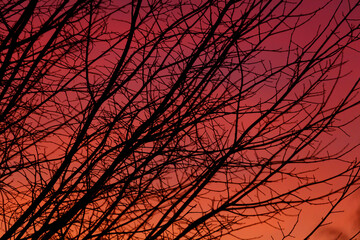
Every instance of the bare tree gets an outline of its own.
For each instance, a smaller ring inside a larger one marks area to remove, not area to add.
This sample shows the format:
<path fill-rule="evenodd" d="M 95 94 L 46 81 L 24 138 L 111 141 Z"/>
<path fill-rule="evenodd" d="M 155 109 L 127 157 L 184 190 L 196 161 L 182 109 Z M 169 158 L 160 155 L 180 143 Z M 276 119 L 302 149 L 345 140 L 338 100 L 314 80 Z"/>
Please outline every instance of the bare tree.
<path fill-rule="evenodd" d="M 313 230 L 304 234 L 310 236 L 322 226 L 338 204 L 358 188 L 360 163 L 346 156 L 354 147 L 336 148 L 336 134 L 357 118 L 357 114 L 347 115 L 359 107 L 359 80 L 346 70 L 349 51 L 359 51 L 359 1 L 266 1 L 259 0 L 239 1 L 136 0 L 131 1 L 91 0 L 5 0 L 0 3 L 0 137 L 1 141 L 0 184 L 0 231 L 3 239 L 223 239 L 232 237 L 242 239 L 248 228 L 269 224 L 282 231 L 283 238 L 291 237 L 302 220 L 300 211 L 305 204 L 328 204 L 330 210 Z M 294 211 L 298 221 L 287 229 L 276 224 Z M 338 168 L 330 174 L 323 171 L 330 163 Z"/>

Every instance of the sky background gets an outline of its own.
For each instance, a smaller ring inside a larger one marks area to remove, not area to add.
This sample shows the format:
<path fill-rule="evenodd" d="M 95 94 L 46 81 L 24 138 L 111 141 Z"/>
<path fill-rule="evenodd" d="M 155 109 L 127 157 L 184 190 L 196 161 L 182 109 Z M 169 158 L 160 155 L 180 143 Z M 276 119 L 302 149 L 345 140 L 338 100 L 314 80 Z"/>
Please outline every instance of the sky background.
<path fill-rule="evenodd" d="M 108 81 L 125 47 L 126 37 L 100 60 L 96 62 L 90 72 L 90 82 L 85 81 L 86 77 L 84 71 L 73 80 L 69 82 L 68 88 L 45 104 L 44 111 L 30 121 L 37 122 L 39 128 L 53 127 L 60 122 L 70 119 L 68 123 L 34 148 L 39 158 L 43 155 L 55 162 L 51 167 L 43 168 L 49 173 L 46 177 L 51 176 L 53 169 L 62 161 L 62 157 L 67 154 L 67 147 L 71 148 L 82 122 L 82 118 L 87 116 L 86 108 L 91 100 L 87 84 L 92 84 L 99 94 L 104 90 L 102 83 Z M 112 132 L 108 148 L 133 135 L 135 129 L 143 123 L 153 112 L 152 106 L 147 105 L 149 100 L 154 101 L 154 106 L 158 106 L 158 97 L 165 95 L 176 81 L 185 65 L 183 62 L 175 64 L 174 69 L 168 68 L 162 69 L 150 85 L 153 91 L 143 91 L 145 80 L 156 67 L 157 63 L 166 55 L 176 38 L 168 38 L 172 40 L 159 45 L 156 54 L 149 59 L 142 72 L 135 74 L 129 83 L 119 90 L 100 107 L 96 118 L 93 122 L 85 137 L 103 130 L 98 126 L 111 120 L 121 107 L 125 106 L 137 90 L 141 92 L 125 111 L 125 119 L 121 118 L 117 123 L 120 130 Z M 340 158 L 345 161 L 329 161 L 320 165 L 312 164 L 297 165 L 296 172 L 320 167 L 314 174 L 320 179 L 338 172 L 346 167 L 348 162 L 357 161 L 360 151 L 359 147 L 353 148 L 360 143 L 360 119 L 354 119 L 360 114 L 360 107 L 359 106 L 339 115 L 335 124 L 341 124 L 353 120 L 340 131 L 338 130 L 321 135 L 319 139 L 324 146 L 330 143 L 321 154 L 338 152 L 345 147 L 354 150 Z M 331 20 L 337 6 L 336 19 L 342 18 L 342 13 L 355 4 L 359 4 L 359 1 L 334 1 L 291 34 L 287 32 L 277 34 L 269 38 L 264 44 L 267 49 L 296 49 L 296 46 L 303 46 L 314 38 L 317 32 L 322 30 L 329 23 L 332 28 L 337 21 Z M 324 227 L 311 239 L 334 239 L 341 233 L 341 239 L 347 239 L 360 229 L 360 193 L 356 192 L 337 207 L 338 212 L 326 221 L 334 223 L 330 226 Z M 255 87 L 254 94 L 248 93 L 249 98 L 244 100 L 244 110 L 248 105 L 251 112 L 245 113 L 240 125 L 245 129 L 253 123 L 264 112 L 260 105 L 265 109 L 273 104 L 278 95 L 277 91 L 288 84 L 287 72 L 291 76 L 293 68 L 285 69 L 283 75 L 276 75 L 260 88 Z M 135 53 L 122 70 L 119 79 L 123 79 L 135 69 L 147 51 L 151 48 L 151 44 L 142 52 L 137 50 L 144 44 L 149 44 L 150 40 L 157 38 L 159 33 L 166 27 L 165 21 L 174 21 L 176 14 L 172 17 L 161 19 L 160 24 L 150 21 L 146 22 L 135 32 L 134 39 L 131 43 L 129 54 Z M 327 73 L 329 78 L 345 74 L 335 86 L 333 95 L 330 101 L 330 105 L 338 102 L 360 76 L 360 45 L 355 45 L 344 51 L 343 60 L 349 62 L 343 66 L 340 72 L 336 69 Z M 244 71 L 248 74 L 244 79 L 251 85 L 253 79 L 259 76 L 266 76 L 267 71 L 296 58 L 295 50 L 288 57 L 287 52 L 281 53 L 277 51 L 261 51 L 243 66 L 248 68 Z M 266 224 L 258 225 L 233 234 L 243 237 L 254 237 L 258 236 L 262 239 L 281 239 L 282 232 L 275 228 L 284 226 L 286 235 L 292 225 L 296 224 L 298 210 L 291 210 Z M 91 47 L 91 53 L 88 57 L 92 60 L 107 50 L 110 45 L 129 33 L 130 11 L 120 11 L 111 16 L 105 31 L 114 39 L 107 41 L 99 41 Z M 234 131 L 235 114 L 211 121 L 207 121 L 207 126 L 199 125 L 199 133 L 203 134 L 208 126 L 209 135 L 207 141 L 213 137 L 225 145 L 233 142 L 235 136 Z M 329 206 L 304 204 L 301 211 L 300 218 L 293 233 L 296 239 L 303 239 L 319 221 Z M 49 89 L 53 90 L 57 88 L 57 80 L 62 84 L 76 74 L 76 67 L 80 68 L 85 61 L 85 57 L 78 53 L 84 50 L 81 49 L 55 67 L 54 73 L 44 82 L 49 81 Z M 170 62 L 194 53 L 197 45 L 204 36 L 200 34 L 194 34 L 185 37 L 184 44 L 176 47 Z M 210 209 L 210 202 L 214 199 L 220 200 L 225 192 L 224 173 L 222 172 L 216 175 L 218 182 L 213 182 L 209 187 L 213 192 L 208 193 L 209 199 L 196 199 Z M 88 153 L 95 149 L 101 140 L 95 139 L 91 144 L 85 145 L 78 151 L 71 163 L 69 172 L 65 173 L 66 177 L 75 169 L 81 165 L 81 161 L 86 158 Z M 267 149 L 243 151 L 234 155 L 239 159 L 249 158 L 256 162 L 262 157 L 266 158 L 274 152 L 278 146 L 273 147 L 268 144 Z M 257 31 L 270 31 L 273 27 L 272 23 L 260 26 L 264 29 L 255 29 L 244 35 L 249 38 L 239 41 L 239 50 L 249 50 L 258 39 Z M 285 130 L 301 127 L 307 114 L 303 112 L 295 117 L 295 123 L 290 122 L 292 115 L 287 115 L 280 121 L 274 122 L 280 126 L 284 125 Z M 134 153 L 134 161 L 130 155 L 123 163 L 127 166 L 132 166 L 137 159 L 143 160 L 142 154 L 147 154 L 158 142 L 149 142 L 145 147 L 139 147 L 139 152 Z M 213 93 L 214 98 L 223 93 L 230 84 L 240 84 L 242 78 L 240 70 L 226 80 L 222 86 Z M 323 193 L 344 184 L 345 178 L 340 181 L 332 181 L 333 185 L 319 186 L 302 192 L 309 195 Z M 325 1 L 305 0 L 303 4 L 295 14 L 302 14 L 310 12 L 323 5 Z M 185 170 L 173 168 L 176 173 L 170 171 L 164 174 L 164 182 L 176 184 L 179 176 L 186 178 L 189 174 Z M 275 189 L 281 191 L 292 189 L 299 179 L 284 179 L 270 185 Z M 311 82 L 312 77 L 316 78 L 319 72 L 315 72 L 313 77 L 310 72 L 303 85 L 299 85 L 289 97 L 289 101 L 293 101 L 303 90 L 307 85 L 307 81 Z M 27 178 L 32 173 L 15 172 L 14 177 L 17 185 L 26 187 L 26 181 L 32 182 Z M 119 153 L 114 151 L 104 157 L 99 172 L 109 166 Z M 194 78 L 193 83 L 186 82 L 182 88 L 174 93 L 180 95 L 187 91 L 186 83 L 193 89 L 202 80 Z M 74 24 L 67 27 L 64 35 L 78 32 L 83 26 Z M 197 59 L 196 64 L 200 64 L 214 55 L 216 51 L 210 51 Z M 40 49 L 54 32 L 50 31 L 37 43 Z M 234 186 L 243 179 L 240 175 L 251 176 L 244 166 L 243 173 L 239 173 L 240 177 L 234 179 Z M 37 19 L 28 25 L 29 29 L 41 26 L 41 20 Z M 191 144 L 186 144 L 192 141 L 189 132 L 188 140 L 180 143 L 184 145 L 184 149 L 192 149 Z M 349 25 L 339 29 L 339 35 L 346 31 L 348 26 L 360 23 L 354 20 L 354 22 L 349 21 Z M 216 73 L 214 79 L 219 78 L 227 73 L 225 67 Z M 223 131 L 230 135 L 227 142 L 216 133 Z M 304 58 L 310 57 L 320 44 L 316 43 Z M 167 112 L 153 124 L 158 124 L 166 117 L 171 115 L 171 109 Z M 329 81 L 324 84 L 323 89 L 330 91 L 333 82 Z M 249 138 L 261 128 L 260 124 L 266 124 L 265 120 L 258 124 L 259 128 L 249 132 Z M 146 36 L 147 28 L 154 23 L 153 33 Z M 215 81 L 204 89 L 203 96 L 215 85 Z M 296 24 L 296 17 L 286 22 L 290 27 Z M 268 139 L 275 137 L 275 130 L 265 134 Z M 194 67 L 188 76 L 196 75 L 199 70 Z M 217 149 L 215 140 L 206 147 Z M 180 105 L 185 97 L 181 96 L 174 103 Z M 33 93 L 27 100 L 24 96 L 24 102 L 31 100 L 38 93 Z M 134 111 L 138 111 L 138 116 L 129 122 Z M 236 19 L 241 12 L 239 7 L 234 13 Z M 218 13 L 214 12 L 205 16 L 210 19 Z M 229 57 L 229 63 L 235 62 L 239 59 Z M 199 106 L 199 112 L 203 111 L 208 106 Z M 314 102 L 321 102 L 322 98 L 314 97 Z M 359 8 L 352 16 L 360 16 Z M 187 24 L 197 20 L 195 15 Z M 222 239 L 229 240 L 236 238 L 229 236 Z M 204 154 L 200 162 L 205 160 L 208 155 Z M 178 34 L 182 29 L 178 28 L 173 31 Z M 127 171 L 131 171 L 131 167 L 124 167 Z M 179 14 L 179 8 L 172 9 Z M 206 168 L 199 165 L 199 171 Z M 222 34 L 221 27 L 216 33 Z M 229 106 L 223 110 L 228 110 L 234 106 Z M 9 114 L 9 119 L 17 116 Z M 95 173 L 95 179 L 101 174 Z M 19 202 L 29 196 L 25 195 Z M 220 52 L 223 45 L 218 46 Z M 140 14 L 146 15 L 146 10 Z M 160 160 L 167 159 L 165 155 Z M 184 113 L 187 108 L 179 112 Z M 290 9 L 281 9 L 285 12 Z M 75 119 L 70 118 L 76 114 Z M 288 26 L 283 25 L 284 30 Z M 103 136 L 99 133 L 99 139 Z M 231 191 L 235 192 L 235 186 Z M 185 7 L 184 11 L 190 10 Z M 202 28 L 199 23 L 197 27 Z M 163 128 L 169 127 L 165 124 Z M 285 151 L 284 156 L 289 153 Z M 26 75 L 26 66 L 24 71 Z"/>

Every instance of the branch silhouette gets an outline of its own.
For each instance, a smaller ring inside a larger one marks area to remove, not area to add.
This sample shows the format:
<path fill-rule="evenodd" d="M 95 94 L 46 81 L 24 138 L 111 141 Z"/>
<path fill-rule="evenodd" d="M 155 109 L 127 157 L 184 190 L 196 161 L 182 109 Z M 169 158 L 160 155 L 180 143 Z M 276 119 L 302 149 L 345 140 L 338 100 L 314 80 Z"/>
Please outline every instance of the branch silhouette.
<path fill-rule="evenodd" d="M 350 51 L 358 51 L 359 37 L 359 1 L 329 1 L 310 6 L 306 1 L 211 1 L 175 1 L 46 0 L 9 0 L 0 3 L 0 157 L 0 239 L 211 239 L 242 238 L 248 228 L 270 225 L 279 230 L 284 238 L 292 237 L 298 224 L 303 224 L 300 210 L 309 203 L 329 206 L 329 212 L 308 234 L 308 238 L 326 224 L 327 217 L 333 213 L 336 205 L 357 190 L 359 182 L 359 162 L 347 157 L 357 146 L 334 147 L 338 142 L 336 135 L 358 118 L 360 80 L 345 69 L 353 63 L 347 58 Z M 295 225 L 284 229 L 276 223 L 294 209 L 297 220 Z M 340 167 L 331 174 L 323 172 L 330 163 Z M 328 19 L 318 24 L 319 19 L 326 15 Z"/>

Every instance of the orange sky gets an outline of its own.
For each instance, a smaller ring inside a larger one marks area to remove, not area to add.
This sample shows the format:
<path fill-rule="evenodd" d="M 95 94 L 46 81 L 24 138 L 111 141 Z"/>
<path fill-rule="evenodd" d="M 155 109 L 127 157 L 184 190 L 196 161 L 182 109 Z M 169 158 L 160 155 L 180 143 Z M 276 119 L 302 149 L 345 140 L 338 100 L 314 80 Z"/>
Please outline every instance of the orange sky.
<path fill-rule="evenodd" d="M 312 239 L 329 239 L 336 234 L 343 231 L 343 236 L 350 236 L 360 229 L 360 204 L 357 203 L 360 193 L 356 193 L 348 199 L 338 206 L 338 210 L 343 210 L 343 213 L 338 213 L 328 220 L 334 222 L 334 224 L 318 232 Z M 266 42 L 265 46 L 271 49 L 282 48 L 286 49 L 291 41 L 291 48 L 297 44 L 302 45 L 308 42 L 314 37 L 319 26 L 325 26 L 329 21 L 337 4 L 331 4 L 323 11 L 295 32 L 292 36 L 288 33 L 280 34 L 272 37 Z M 342 73 L 349 73 L 347 76 L 341 79 L 335 88 L 335 92 L 332 101 L 335 102 L 345 94 L 360 75 L 360 69 L 358 66 L 360 58 L 360 47 L 352 49 L 345 50 L 344 60 L 350 62 L 342 68 Z M 339 131 L 333 132 L 332 136 L 325 134 L 319 138 L 325 143 L 331 141 L 336 137 L 336 142 L 329 146 L 324 152 L 328 151 L 333 153 L 341 149 L 346 146 L 350 148 L 360 143 L 360 119 L 357 119 L 343 128 L 343 132 Z M 316 206 L 308 206 L 305 204 L 300 216 L 301 217 L 293 233 L 296 239 L 301 239 L 308 234 L 321 217 L 324 212 L 329 206 L 322 207 Z M 47 154 L 55 158 L 59 150 L 59 155 L 65 153 L 67 144 L 75 140 L 69 138 L 74 135 L 78 129 L 72 126 L 57 131 L 56 140 L 49 138 L 52 142 L 43 142 L 41 148 L 41 154 Z M 126 39 L 118 44 L 118 48 L 108 54 L 100 61 L 98 61 L 90 80 L 94 82 L 101 82 L 103 77 L 109 75 L 115 67 L 115 62 L 121 54 L 122 49 L 125 45 Z M 272 104 L 273 99 L 275 99 L 274 94 L 277 90 L 275 87 L 287 86 L 289 80 L 283 74 L 280 80 L 272 82 L 258 90 L 258 94 L 245 100 L 244 103 L 257 107 L 259 102 L 263 101 L 265 108 Z M 247 79 L 252 79 L 257 73 L 262 74 L 271 66 L 277 66 L 285 63 L 287 53 L 260 52 L 254 59 L 256 60 L 260 59 L 264 60 L 262 64 L 258 63 L 254 64 L 254 69 L 249 69 Z M 115 112 L 116 108 L 128 100 L 127 97 L 142 87 L 145 81 L 139 73 L 127 86 L 127 90 L 114 95 L 101 110 L 104 116 L 111 111 Z M 118 35 L 117 39 L 107 42 L 102 42 L 98 45 L 94 46 L 94 51 L 89 55 L 93 58 L 103 51 L 112 43 L 122 36 L 121 34 L 127 31 L 128 24 L 121 22 L 126 14 L 119 12 L 111 19 L 108 27 L 109 31 L 113 31 L 112 36 Z M 233 234 L 242 237 L 250 237 L 263 236 L 259 239 L 268 239 L 272 236 L 276 239 L 281 239 L 281 231 L 274 229 L 274 226 L 264 224 L 251 227 L 249 229 L 236 232 Z M 70 93 L 59 94 L 58 99 L 68 103 L 74 103 L 74 105 L 68 108 L 64 107 L 66 114 L 71 117 L 72 112 L 85 109 L 90 97 L 86 93 L 72 92 Z M 336 173 L 347 165 L 338 161 L 331 161 L 324 164 L 319 165 L 320 169 L 315 173 L 317 177 L 322 178 Z M 223 188 L 227 184 L 223 184 L 224 176 L 223 172 L 216 176 L 220 181 L 208 187 L 219 191 L 208 194 L 210 199 L 216 199 L 220 200 L 226 192 Z M 282 215 L 277 219 L 269 221 L 269 223 L 286 227 L 285 233 L 289 232 L 289 226 L 295 224 L 296 217 Z M 297 181 L 288 177 L 288 180 L 281 181 L 270 185 L 280 192 L 288 190 L 294 187 Z M 339 115 L 338 124 L 348 121 L 358 115 L 360 111 L 360 105 L 350 111 Z M 257 153 L 244 151 L 236 157 L 241 158 L 242 153 L 248 157 L 256 159 L 256 154 L 259 153 L 260 157 L 270 155 L 267 151 L 274 151 L 273 146 L 268 146 L 268 149 L 260 150 Z M 160 79 L 153 87 L 165 88 L 165 92 L 170 88 L 165 84 L 172 85 L 169 83 L 179 76 L 169 74 L 164 81 Z M 324 2 L 322 1 L 310 0 L 306 0 L 300 11 L 310 11 Z M 193 41 L 190 45 L 178 50 L 179 56 L 185 56 L 191 53 L 194 43 L 199 39 L 188 37 L 187 41 Z M 152 110 L 147 111 L 140 111 L 138 116 L 131 126 L 139 126 L 148 116 Z M 223 126 L 224 129 L 234 127 L 235 116 L 227 118 L 216 123 Z M 71 167 L 75 168 L 79 166 L 81 162 L 81 157 L 86 155 L 85 152 L 89 149 L 83 148 L 77 155 L 78 159 L 72 163 Z M 343 157 L 344 160 L 351 161 L 357 159 L 360 149 L 356 149 Z M 253 121 L 259 116 L 255 114 L 247 117 L 242 122 L 244 129 L 252 124 Z M 325 192 L 332 188 L 332 186 L 326 187 L 321 186 L 308 191 L 308 194 Z M 186 172 L 179 171 L 179 175 L 169 174 L 169 183 L 177 181 L 176 177 L 184 177 L 188 176 Z M 80 80 L 74 81 L 69 85 L 73 86 L 81 85 L 85 87 L 84 75 L 86 74 L 81 74 Z M 59 113 L 59 122 L 62 114 L 49 105 L 53 112 L 44 113 L 55 119 Z M 131 51 L 136 51 L 136 44 L 140 45 L 144 42 L 150 40 L 151 36 L 141 38 L 138 42 L 130 43 L 135 46 Z M 150 97 L 155 99 L 164 93 L 159 92 L 141 95 L 142 98 Z M 135 67 L 138 62 L 129 60 L 129 65 L 124 69 L 130 71 Z M 112 139 L 112 145 L 119 142 L 127 137 L 119 134 L 117 138 Z M 233 81 L 234 83 L 239 84 L 239 73 L 231 76 L 229 82 Z M 295 98 L 297 93 L 301 93 L 303 85 L 298 87 L 289 98 Z M 228 140 L 228 142 L 233 142 L 235 138 L 232 134 L 235 130 L 231 128 Z M 245 41 L 239 44 L 245 49 L 253 44 Z M 163 59 L 161 54 L 166 54 L 166 49 L 159 49 L 159 60 Z M 329 77 L 336 77 L 339 72 L 335 70 L 331 72 Z M 218 95 L 227 88 L 223 87 L 214 92 Z M 346 10 L 348 6 L 345 0 L 340 9 Z M 292 118 L 290 114 L 282 119 L 282 123 Z M 289 124 L 284 128 L 290 128 L 288 126 L 299 127 L 298 121 L 293 125 Z M 68 64 L 77 64 L 75 56 Z M 269 138 L 274 136 L 275 132 L 271 132 L 266 134 Z M 16 181 L 21 182 L 25 179 L 19 175 Z M 126 123 L 120 123 L 121 126 L 128 131 Z M 155 144 L 151 141 L 147 147 L 151 149 Z M 340 184 L 344 182 L 333 182 L 333 188 Z M 293 215 L 298 212 L 291 210 L 286 213 Z M 250 41 L 256 41 L 257 36 L 253 37 L 249 37 Z M 92 129 L 88 134 L 96 132 L 97 126 Z M 313 165 L 309 166 L 305 165 L 303 170 L 318 165 Z M 229 236 L 221 239 L 230 240 L 235 238 Z M 242 178 L 234 179 L 234 185 Z M 214 53 L 210 51 L 209 55 L 203 56 L 204 59 Z M 140 99 L 138 107 L 145 102 Z M 97 142 L 95 141 L 89 148 L 96 146 Z M 209 143 L 209 148 L 213 146 L 214 150 L 217 147 Z M 288 58 L 290 59 L 295 58 L 295 53 Z M 206 125 L 204 129 L 200 129 L 199 132 L 204 133 Z M 252 176 L 248 173 L 243 173 L 244 176 Z M 122 76 L 126 76 L 128 72 L 124 71 Z M 79 119 L 71 120 L 76 124 Z M 330 86 L 324 86 L 324 90 L 330 88 Z M 160 25 L 155 29 L 160 31 Z M 180 65 L 174 71 L 179 71 Z M 41 121 L 47 121 L 45 116 Z M 213 138 L 218 137 L 214 132 Z M 179 103 L 184 98 L 179 98 Z M 233 188 L 231 193 L 236 193 Z M 348 1 L 352 4 L 356 1 Z M 61 69 L 59 73 L 66 70 Z M 353 14 L 360 14 L 360 11 Z M 288 23 L 295 24 L 295 21 Z M 203 91 L 210 91 L 209 88 Z M 195 70 L 192 74 L 197 74 Z M 205 206 L 210 208 L 210 204 Z M 262 122 L 257 125 L 265 124 Z M 272 25 L 267 27 L 271 29 Z M 134 57 L 140 56 L 140 53 Z M 254 134 L 251 131 L 249 135 Z M 97 124 L 101 123 L 100 119 Z M 117 18 L 116 22 L 113 18 Z M 48 38 L 44 37 L 44 41 Z M 314 50 L 317 45 L 315 43 Z M 73 76 L 72 72 L 69 76 Z M 184 87 L 183 91 L 187 91 Z M 295 169 L 299 171 L 302 169 Z"/>

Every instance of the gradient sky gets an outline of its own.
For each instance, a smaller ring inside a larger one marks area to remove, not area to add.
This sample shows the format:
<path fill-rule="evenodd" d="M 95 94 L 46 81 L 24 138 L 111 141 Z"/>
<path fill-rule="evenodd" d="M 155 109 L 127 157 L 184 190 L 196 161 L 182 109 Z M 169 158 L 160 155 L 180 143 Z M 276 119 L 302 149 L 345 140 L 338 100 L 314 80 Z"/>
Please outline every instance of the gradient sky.
<path fill-rule="evenodd" d="M 116 46 L 100 60 L 96 62 L 90 72 L 90 82 L 85 82 L 86 74 L 81 72 L 75 81 L 70 81 L 67 87 L 84 91 L 65 91 L 58 94 L 46 107 L 47 111 L 32 119 L 38 122 L 39 126 L 60 122 L 86 109 L 92 96 L 86 90 L 87 84 L 101 85 L 104 80 L 113 72 L 126 44 L 126 38 L 120 41 L 122 37 L 128 35 L 130 17 L 129 11 L 115 13 L 110 19 L 105 31 L 114 39 L 106 41 L 100 41 L 93 45 L 89 58 L 93 59 L 107 50 L 109 46 L 119 40 Z M 159 71 L 159 78 L 155 79 L 151 89 L 157 89 L 140 94 L 133 103 L 132 111 L 139 111 L 138 117 L 130 123 L 119 119 L 119 130 L 116 136 L 109 140 L 109 146 L 116 144 L 129 137 L 140 124 L 145 121 L 153 111 L 150 107 L 144 110 L 141 106 L 147 106 L 147 100 L 153 100 L 167 93 L 174 83 L 184 67 L 185 63 L 180 63 L 170 70 L 166 69 Z M 334 1 L 291 34 L 289 32 L 279 33 L 269 38 L 264 44 L 266 50 L 273 49 L 295 49 L 305 45 L 330 22 L 330 28 L 336 23 L 331 19 L 340 1 Z M 145 84 L 145 76 L 152 71 L 151 67 L 154 62 L 162 60 L 170 49 L 165 41 L 157 51 L 154 57 L 147 62 L 149 69 L 144 68 L 142 74 L 136 74 L 127 85 L 111 98 L 99 109 L 99 119 L 89 131 L 86 136 L 96 132 L 100 125 L 113 117 L 119 106 L 126 104 L 136 91 L 140 91 Z M 337 210 L 344 211 L 335 214 L 327 220 L 334 223 L 330 226 L 324 227 L 311 239 L 330 239 L 341 233 L 346 239 L 360 229 L 360 206 L 359 201 L 360 193 L 358 191 L 338 206 Z M 254 92 L 255 94 L 244 100 L 244 106 L 250 106 L 254 114 L 246 113 L 245 119 L 241 119 L 239 125 L 246 129 L 259 117 L 260 102 L 266 110 L 277 97 L 277 90 L 288 85 L 288 78 L 285 73 L 291 73 L 292 69 L 288 69 L 276 80 L 272 79 Z M 336 69 L 328 73 L 328 78 L 335 78 L 339 75 L 348 74 L 341 78 L 334 89 L 334 93 L 329 103 L 336 104 L 352 86 L 360 76 L 360 48 L 359 43 L 344 51 L 343 60 L 349 62 L 343 66 L 340 72 Z M 69 124 L 65 127 L 56 131 L 56 135 L 45 139 L 36 150 L 42 154 L 54 159 L 61 157 L 68 151 L 67 146 L 72 145 L 73 139 L 81 125 L 81 117 L 86 115 L 79 114 L 76 118 L 69 120 Z M 244 82 L 250 83 L 262 74 L 267 74 L 267 70 L 285 63 L 298 57 L 295 50 L 289 54 L 276 51 L 261 51 L 248 63 Z M 325 144 L 332 142 L 323 152 L 335 153 L 346 147 L 350 149 L 360 144 L 360 119 L 356 119 L 339 130 L 321 135 L 319 139 Z M 163 20 L 159 23 L 150 21 L 145 23 L 143 28 L 137 29 L 134 34 L 136 40 L 132 41 L 129 54 L 135 53 L 133 59 L 128 59 L 128 65 L 123 68 L 121 73 L 124 78 L 135 69 L 143 56 L 141 51 L 136 52 L 141 46 L 149 41 L 166 27 L 165 21 L 173 22 L 176 17 Z M 273 219 L 268 224 L 258 225 L 245 230 L 233 233 L 242 237 L 250 237 L 263 236 L 259 239 L 281 239 L 281 231 L 275 228 L 279 226 L 286 228 L 285 233 L 289 232 L 289 226 L 295 225 L 298 211 L 290 210 L 286 214 L 280 215 L 278 219 Z M 299 220 L 293 233 L 296 239 L 301 239 L 308 234 L 330 206 L 310 206 L 304 203 Z M 206 127 L 213 130 L 207 138 L 218 138 L 220 143 L 223 139 L 225 145 L 234 141 L 236 136 L 234 128 L 235 113 L 227 118 L 216 121 L 207 121 L 208 125 L 198 131 L 203 135 L 206 131 Z M 76 75 L 75 67 L 82 67 L 84 56 L 74 54 L 70 58 L 58 65 L 56 70 L 50 80 L 58 81 L 64 75 L 61 84 Z M 322 164 L 302 165 L 303 169 L 296 169 L 296 171 L 304 171 L 311 168 L 320 167 L 314 174 L 320 179 L 333 174 L 346 167 L 348 163 L 340 161 L 330 161 Z M 169 62 L 174 61 L 178 57 L 183 57 L 192 54 L 197 43 L 201 42 L 203 35 L 186 36 L 184 41 L 189 43 L 177 48 Z M 208 194 L 210 203 L 212 198 L 220 201 L 225 192 L 224 173 L 220 173 L 216 176 L 219 181 L 209 185 L 209 189 L 215 190 Z M 273 26 L 269 24 L 260 29 L 255 29 L 247 33 L 249 37 L 245 40 L 239 42 L 239 47 L 242 51 L 251 48 L 258 40 L 257 31 L 270 31 Z M 266 158 L 276 148 L 269 144 L 268 148 L 255 152 L 251 149 L 240 153 L 236 155 L 239 159 L 248 157 L 256 160 L 258 156 Z M 276 122 L 279 126 L 284 125 L 285 130 L 301 126 L 301 119 L 306 119 L 306 114 L 303 112 L 295 118 L 297 122 L 291 124 L 292 114 L 286 115 L 283 119 Z M 306 0 L 295 14 L 302 14 L 310 12 L 322 5 L 326 1 Z M 360 105 L 351 110 L 339 115 L 335 123 L 340 125 L 353 119 L 360 114 Z M 75 169 L 81 165 L 82 157 L 86 156 L 88 149 L 94 149 L 98 143 L 96 138 L 91 145 L 85 146 L 76 154 L 77 159 L 71 163 L 71 169 Z M 213 94 L 218 97 L 232 84 L 240 84 L 241 71 L 234 74 L 219 88 Z M 298 181 L 293 179 L 276 182 L 270 186 L 281 192 L 292 189 Z M 344 184 L 344 180 L 331 182 L 333 186 L 319 186 L 307 191 L 309 195 L 323 193 Z M 336 13 L 336 18 L 340 18 L 349 7 L 360 1 L 343 1 Z M 356 161 L 360 152 L 360 148 L 356 148 L 342 157 L 342 161 Z M 177 177 L 187 177 L 187 173 L 179 169 L 179 173 L 169 173 L 167 183 L 177 183 Z M 303 85 L 299 85 L 293 93 L 289 95 L 289 101 L 294 100 L 307 86 L 307 79 Z M 216 51 L 210 51 L 197 59 L 196 65 L 214 56 Z M 157 142 L 148 142 L 143 153 L 134 153 L 134 159 L 154 147 Z M 20 173 L 15 175 L 17 183 L 29 181 L 25 176 Z M 153 22 L 154 24 L 154 33 L 147 36 L 142 35 Z M 38 18 L 29 24 L 28 28 L 42 26 Z M 77 33 L 79 25 L 74 24 L 65 31 Z M 39 41 L 39 47 L 50 38 L 52 31 L 42 37 L 43 42 Z M 221 130 L 228 131 L 229 137 L 227 142 L 221 136 Z M 225 68 L 215 74 L 214 79 L 227 73 Z M 295 17 L 286 22 L 290 27 L 297 23 Z M 332 84 L 325 83 L 322 89 L 330 91 Z M 309 52 L 316 51 L 321 44 L 315 43 Z M 210 83 L 203 93 L 209 92 L 215 84 Z M 113 155 L 105 156 L 112 162 L 117 152 Z M 339 35 L 347 30 L 346 26 L 339 29 Z M 274 136 L 275 132 L 264 133 L 269 138 Z M 314 76 L 308 75 L 309 81 L 320 73 L 314 72 Z M 200 84 L 201 78 L 194 80 L 193 85 Z M 349 21 L 349 26 L 360 23 L 354 20 L 354 22 Z M 216 149 L 216 144 L 210 143 L 208 147 Z M 184 98 L 180 98 L 175 103 L 180 105 Z M 194 68 L 190 74 L 196 75 L 198 71 Z M 230 236 L 222 238 L 227 240 L 236 239 Z M 360 15 L 360 8 L 352 16 Z M 240 8 L 232 14 L 241 14 Z M 323 99 L 314 97 L 314 103 Z M 234 104 L 223 108 L 228 111 Z M 205 16 L 211 19 L 213 12 Z M 171 38 L 169 45 L 173 44 L 175 39 Z M 171 115 L 170 109 L 164 116 Z M 190 136 L 184 143 L 191 142 Z M 181 91 L 187 92 L 186 85 Z M 191 149 L 192 146 L 187 146 L 183 149 Z M 190 19 L 188 24 L 197 20 Z M 249 135 L 257 133 L 255 128 L 255 133 L 250 131 Z M 50 175 L 52 170 L 50 166 L 48 170 Z M 252 176 L 248 172 L 243 176 Z M 151 44 L 144 51 L 149 51 Z M 111 163 L 104 161 L 104 166 Z M 220 34 L 221 28 L 215 33 Z M 218 136 L 214 129 L 219 130 Z M 241 180 L 240 176 L 234 183 Z M 179 89 L 174 93 L 179 95 Z M 259 129 L 264 122 L 260 122 Z M 208 203 L 205 199 L 202 204 Z M 190 10 L 184 7 L 184 11 Z M 201 24 L 197 25 L 201 30 Z M 290 10 L 281 9 L 285 12 Z"/>

